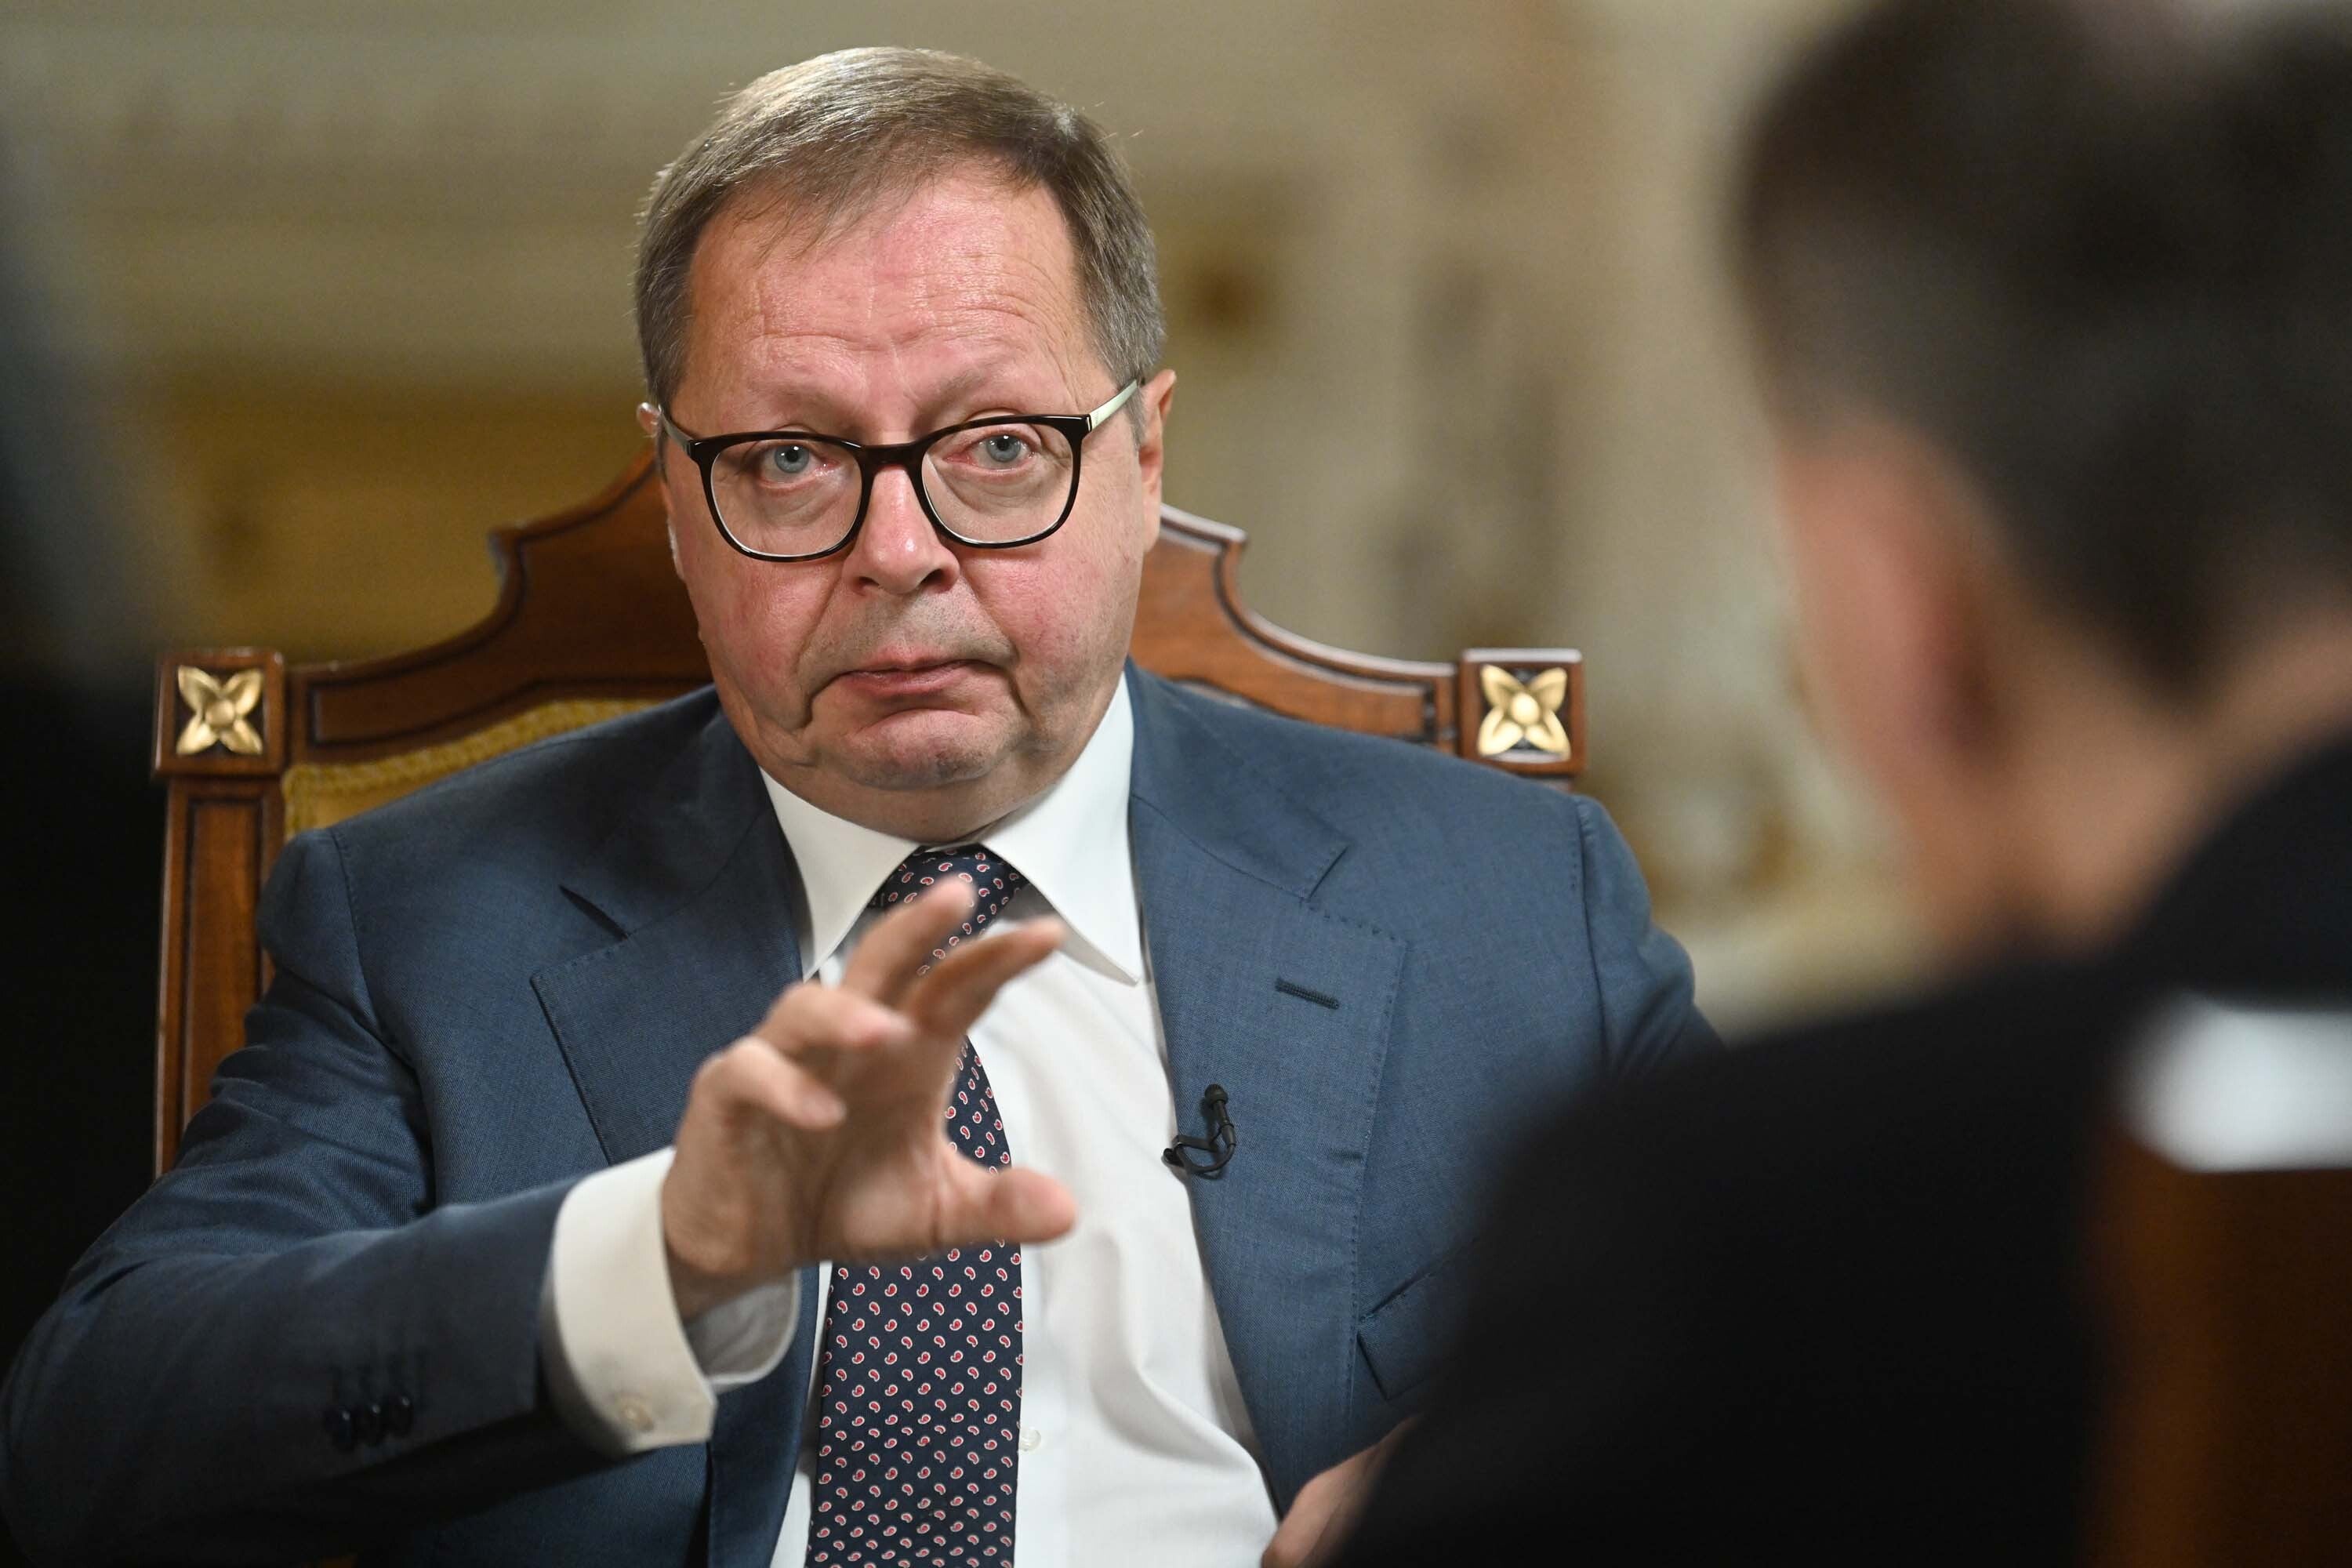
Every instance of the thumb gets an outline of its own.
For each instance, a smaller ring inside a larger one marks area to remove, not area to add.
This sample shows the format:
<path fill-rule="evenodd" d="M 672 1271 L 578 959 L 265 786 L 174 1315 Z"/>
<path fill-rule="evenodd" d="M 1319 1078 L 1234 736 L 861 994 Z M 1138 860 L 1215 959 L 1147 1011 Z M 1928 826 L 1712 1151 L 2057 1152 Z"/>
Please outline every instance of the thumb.
<path fill-rule="evenodd" d="M 969 1160 L 961 1161 L 941 1215 L 940 1246 L 980 1245 L 993 1240 L 1017 1244 L 1052 1240 L 1067 1233 L 1076 1222 L 1076 1206 L 1073 1195 L 1061 1182 L 1035 1171 L 1017 1166 L 992 1172 Z"/>

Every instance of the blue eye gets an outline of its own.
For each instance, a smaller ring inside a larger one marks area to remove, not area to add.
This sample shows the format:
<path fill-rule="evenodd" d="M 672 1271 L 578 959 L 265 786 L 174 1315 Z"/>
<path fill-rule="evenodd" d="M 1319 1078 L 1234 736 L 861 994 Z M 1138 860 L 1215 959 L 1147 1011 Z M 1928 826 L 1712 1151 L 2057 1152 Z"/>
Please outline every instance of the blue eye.
<path fill-rule="evenodd" d="M 792 478 L 806 474 L 814 464 L 815 455 L 813 448 L 803 444 L 780 443 L 769 450 L 765 466 L 776 477 Z"/>
<path fill-rule="evenodd" d="M 987 436 L 981 444 L 982 453 L 990 463 L 1001 466 L 1010 466 L 1020 461 L 1029 454 L 1029 445 L 1018 435 L 1002 432 Z"/>

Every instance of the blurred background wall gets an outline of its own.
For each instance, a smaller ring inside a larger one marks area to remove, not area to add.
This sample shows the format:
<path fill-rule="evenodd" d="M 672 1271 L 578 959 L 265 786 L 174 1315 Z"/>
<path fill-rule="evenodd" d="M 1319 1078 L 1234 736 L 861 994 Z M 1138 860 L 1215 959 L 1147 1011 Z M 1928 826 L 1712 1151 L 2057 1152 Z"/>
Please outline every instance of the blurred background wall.
<path fill-rule="evenodd" d="M 1763 444 L 1719 268 L 1719 194 L 1742 111 L 1777 62 L 1845 0 L 1190 0 L 1177 5 L 837 0 L 657 6 L 611 0 L 16 0 L 0 24 L 0 133 L 18 169 L 9 223 L 45 283 L 43 315 L 76 348 L 77 425 L 97 456 L 107 499 L 73 528 L 103 571 L 44 569 L 42 634 L 6 657 L 119 694 L 138 731 L 151 653 L 166 644 L 271 644 L 299 658 L 383 652 L 458 629 L 492 603 L 484 530 L 584 499 L 637 449 L 627 278 L 636 205 L 724 91 L 772 65 L 846 44 L 902 41 L 975 53 L 1083 107 L 1121 137 L 1160 235 L 1178 391 L 1169 498 L 1250 531 L 1246 595 L 1282 625 L 1353 648 L 1440 658 L 1475 643 L 1578 645 L 1590 658 L 1594 794 L 1623 822 L 1698 970 L 1702 1002 L 1735 1027 L 1883 984 L 1912 963 L 1913 939 L 1889 893 L 1876 831 L 1824 763 L 1801 713 L 1767 531 Z M 136 1100 L 100 1113 L 146 1127 Z"/>

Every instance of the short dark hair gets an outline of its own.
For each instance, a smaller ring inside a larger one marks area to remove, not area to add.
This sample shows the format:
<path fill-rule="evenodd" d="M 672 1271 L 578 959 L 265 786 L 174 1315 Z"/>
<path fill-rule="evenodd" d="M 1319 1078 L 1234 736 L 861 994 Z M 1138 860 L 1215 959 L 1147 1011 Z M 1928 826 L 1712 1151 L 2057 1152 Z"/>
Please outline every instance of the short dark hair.
<path fill-rule="evenodd" d="M 768 73 L 730 97 L 711 126 L 656 178 L 644 216 L 635 281 L 636 322 L 648 394 L 666 407 L 683 372 L 691 262 L 703 230 L 732 202 L 751 192 L 822 229 L 896 192 L 907 192 L 961 163 L 977 163 L 999 172 L 1014 189 L 1043 188 L 1053 196 L 1068 226 L 1076 260 L 1078 288 L 1097 350 L 1116 380 L 1144 379 L 1155 371 L 1165 342 L 1153 239 L 1123 164 L 1102 131 L 1083 114 L 1002 71 L 964 57 L 912 48 L 872 47 L 836 51 Z"/>
<path fill-rule="evenodd" d="M 1853 405 L 1909 422 L 1957 460 L 1986 496 L 2010 550 L 2050 599 L 2094 625 L 2153 683 L 2189 692 L 2279 589 L 2352 591 L 2352 28 L 2310 5 L 2217 6 L 2178 0 L 1886 0 L 1836 33 L 1800 64 L 1755 123 L 1739 180 L 1734 247 L 1769 389 L 1781 416 L 1801 422 Z"/>

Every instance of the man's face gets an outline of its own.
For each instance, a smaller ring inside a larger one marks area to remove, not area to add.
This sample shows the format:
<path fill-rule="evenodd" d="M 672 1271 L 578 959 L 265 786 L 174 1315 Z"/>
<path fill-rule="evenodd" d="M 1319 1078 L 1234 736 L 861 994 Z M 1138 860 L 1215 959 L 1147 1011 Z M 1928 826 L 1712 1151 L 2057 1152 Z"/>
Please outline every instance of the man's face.
<path fill-rule="evenodd" d="M 1142 435 L 1122 411 L 1084 443 L 1079 492 L 1066 523 L 1047 540 L 1009 550 L 977 550 L 947 542 L 930 526 L 904 469 L 877 475 L 863 526 L 848 550 L 818 561 L 778 564 L 740 555 L 712 524 L 695 464 L 670 447 L 664 477 L 676 561 L 695 608 L 719 697 L 739 733 L 769 774 L 819 807 L 882 830 L 929 839 L 979 829 L 1045 789 L 1081 751 L 1113 695 L 1129 639 L 1143 559 L 1156 535 L 1160 484 L 1160 431 L 1174 378 L 1165 371 L 1138 395 Z M 950 174 L 812 246 L 806 231 L 754 203 L 724 210 L 702 236 L 691 266 L 686 366 L 667 412 L 692 433 L 796 428 L 870 444 L 901 442 L 951 424 L 999 415 L 1086 413 L 1118 390 L 1088 334 L 1067 227 L 1047 192 L 1014 191 L 977 169 Z"/>

